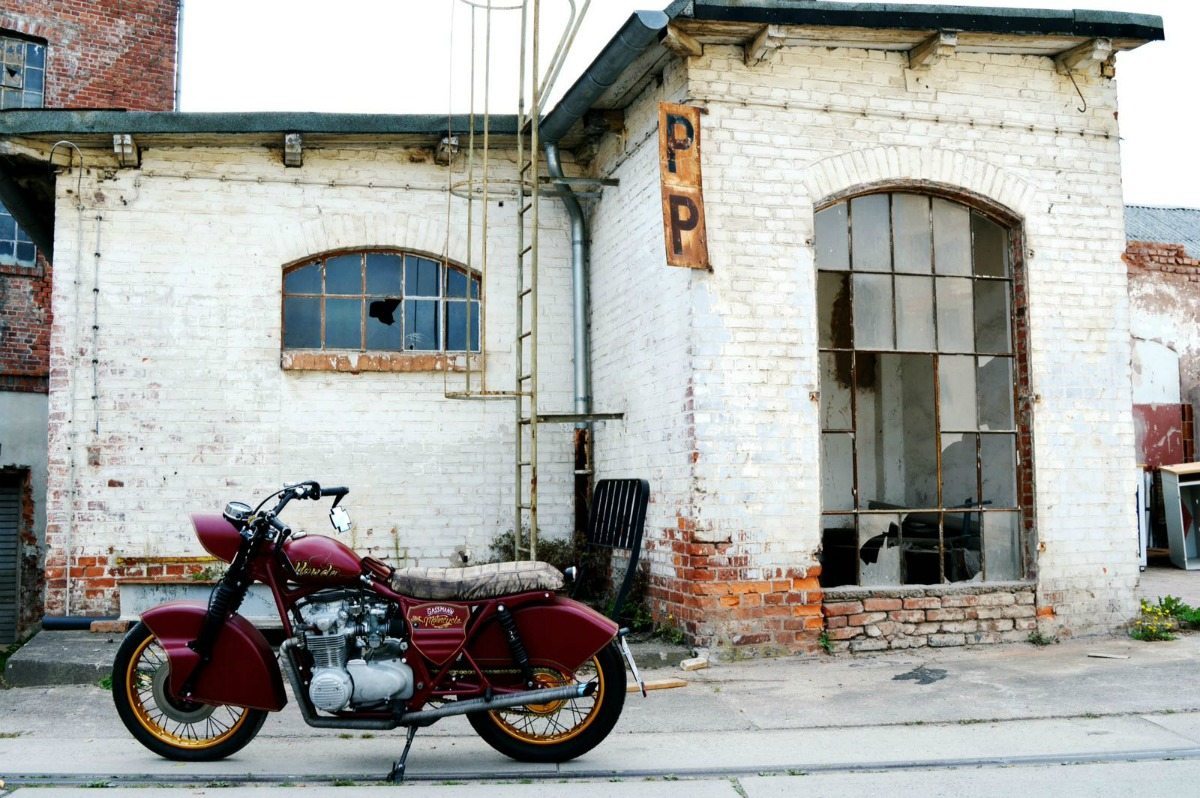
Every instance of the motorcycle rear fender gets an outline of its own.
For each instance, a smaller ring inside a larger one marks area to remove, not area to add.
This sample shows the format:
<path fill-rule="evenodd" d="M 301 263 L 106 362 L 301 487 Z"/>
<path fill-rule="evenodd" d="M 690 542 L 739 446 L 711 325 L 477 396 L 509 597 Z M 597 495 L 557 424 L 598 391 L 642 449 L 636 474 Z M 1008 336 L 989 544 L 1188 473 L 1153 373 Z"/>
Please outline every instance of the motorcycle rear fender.
<path fill-rule="evenodd" d="M 193 698 L 204 703 L 233 705 L 273 711 L 281 710 L 287 701 L 280 672 L 274 654 L 261 632 L 241 615 L 233 614 L 218 633 L 211 660 L 205 667 L 194 687 Z M 163 604 L 144 613 L 141 618 L 163 645 L 170 665 L 170 685 L 173 692 L 179 692 L 188 676 L 199 662 L 199 655 L 187 645 L 197 638 L 207 610 L 204 603 L 177 601 Z"/>
<path fill-rule="evenodd" d="M 524 605 L 512 611 L 522 641 L 533 665 L 554 666 L 568 673 L 574 671 L 616 637 L 619 627 L 615 622 L 582 603 L 560 596 L 553 596 L 544 602 Z M 493 617 L 471 639 L 466 649 L 480 667 L 498 667 L 511 666 L 512 654 L 497 618 Z"/>

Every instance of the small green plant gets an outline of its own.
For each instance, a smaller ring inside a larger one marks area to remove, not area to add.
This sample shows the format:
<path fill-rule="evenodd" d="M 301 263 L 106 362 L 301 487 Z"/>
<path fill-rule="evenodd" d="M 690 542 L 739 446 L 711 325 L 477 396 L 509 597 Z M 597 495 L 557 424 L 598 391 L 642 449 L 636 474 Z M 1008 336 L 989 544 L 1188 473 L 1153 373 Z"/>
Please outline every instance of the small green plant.
<path fill-rule="evenodd" d="M 0 739 L 14 739 L 22 735 L 25 732 L 18 731 L 14 732 L 0 732 Z"/>
<path fill-rule="evenodd" d="M 1192 607 L 1175 596 L 1167 595 L 1158 599 L 1157 607 L 1176 620 L 1180 628 L 1189 629 L 1195 629 L 1200 628 L 1200 609 Z"/>
<path fill-rule="evenodd" d="M 1155 605 L 1144 599 L 1140 603 L 1140 614 L 1134 621 L 1128 634 L 1135 639 L 1145 641 L 1167 641 L 1175 639 L 1175 631 L 1179 625 L 1178 621 L 1164 605 L 1162 598 Z"/>
<path fill-rule="evenodd" d="M 1045 634 L 1040 631 L 1035 629 L 1029 633 L 1027 640 L 1030 644 L 1041 647 L 1055 644 L 1059 642 L 1058 638 L 1054 636 Z"/>
<path fill-rule="evenodd" d="M 111 690 L 113 685 L 113 678 L 111 673 L 109 673 L 99 679 L 97 685 L 106 690 Z"/>
<path fill-rule="evenodd" d="M 213 781 L 205 784 L 205 788 L 231 788 L 235 785 L 231 782 L 225 781 Z"/>
<path fill-rule="evenodd" d="M 334 779 L 332 783 L 334 787 L 351 787 L 356 786 L 356 782 L 350 779 Z"/>
<path fill-rule="evenodd" d="M 111 785 L 107 781 L 99 780 L 95 781 L 89 782 L 83 785 L 86 788 L 109 788 Z"/>
<path fill-rule="evenodd" d="M 214 581 L 218 579 L 222 576 L 222 569 L 215 565 L 210 565 L 190 574 L 188 578 L 193 581 L 201 582 L 210 581 Z"/>
<path fill-rule="evenodd" d="M 831 639 L 827 630 L 823 630 L 818 637 L 818 645 L 828 654 L 833 654 L 833 644 Z"/>

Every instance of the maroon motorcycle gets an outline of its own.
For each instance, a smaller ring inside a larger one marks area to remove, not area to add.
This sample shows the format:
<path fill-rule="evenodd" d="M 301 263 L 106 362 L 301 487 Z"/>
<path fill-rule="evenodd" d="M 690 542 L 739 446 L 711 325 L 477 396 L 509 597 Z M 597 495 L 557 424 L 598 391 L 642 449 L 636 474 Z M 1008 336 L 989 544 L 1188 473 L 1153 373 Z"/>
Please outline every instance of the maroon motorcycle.
<path fill-rule="evenodd" d="M 201 761 L 225 758 L 251 742 L 269 713 L 286 705 L 281 666 L 305 721 L 313 727 L 370 730 L 407 729 L 407 742 L 388 779 L 401 779 L 416 730 L 451 715 L 466 715 L 474 730 L 497 751 L 523 762 L 563 762 L 588 752 L 609 734 L 621 713 L 627 688 L 623 658 L 642 684 L 622 631 L 614 622 L 585 605 L 560 595 L 564 574 L 544 562 L 508 562 L 461 568 L 394 568 L 372 557 L 361 558 L 337 540 L 319 535 L 297 535 L 278 517 L 291 500 L 334 497 L 329 519 L 340 533 L 350 529 L 349 516 L 339 503 L 349 490 L 308 481 L 283 487 L 254 508 L 239 502 L 229 502 L 222 515 L 192 515 L 192 523 L 206 551 L 230 564 L 207 602 L 171 601 L 147 611 L 125 637 L 113 664 L 113 696 L 121 720 L 137 740 L 159 755 L 176 760 Z M 264 582 L 273 596 L 284 633 L 278 659 L 261 631 L 237 612 L 252 582 Z"/>

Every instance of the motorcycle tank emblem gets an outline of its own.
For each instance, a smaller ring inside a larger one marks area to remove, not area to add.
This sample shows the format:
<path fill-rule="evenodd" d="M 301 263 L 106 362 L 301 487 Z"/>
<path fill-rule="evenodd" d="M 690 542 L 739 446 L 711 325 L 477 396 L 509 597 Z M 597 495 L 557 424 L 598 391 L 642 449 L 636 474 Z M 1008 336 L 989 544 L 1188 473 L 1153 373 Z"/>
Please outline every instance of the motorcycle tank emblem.
<path fill-rule="evenodd" d="M 434 603 L 414 606 L 408 612 L 408 622 L 414 630 L 423 629 L 454 629 L 464 627 L 469 616 L 468 608 L 461 606 L 456 606 L 440 603 Z"/>
<path fill-rule="evenodd" d="M 314 566 L 310 561 L 300 561 L 293 566 L 296 574 L 300 576 L 327 577 L 339 574 L 339 570 L 333 565 L 328 563 Z"/>

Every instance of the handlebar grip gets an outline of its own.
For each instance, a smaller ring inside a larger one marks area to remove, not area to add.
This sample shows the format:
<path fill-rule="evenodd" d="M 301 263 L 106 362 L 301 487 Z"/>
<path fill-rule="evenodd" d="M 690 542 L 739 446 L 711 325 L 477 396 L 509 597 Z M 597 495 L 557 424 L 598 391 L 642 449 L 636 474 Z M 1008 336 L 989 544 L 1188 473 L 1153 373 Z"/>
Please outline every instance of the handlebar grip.
<path fill-rule="evenodd" d="M 320 490 L 320 494 L 322 497 L 327 496 L 334 496 L 341 497 L 347 495 L 349 492 L 349 488 L 345 487 L 326 487 L 322 486 Z"/>

